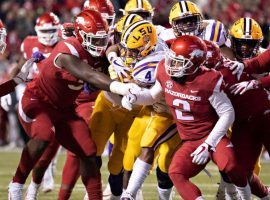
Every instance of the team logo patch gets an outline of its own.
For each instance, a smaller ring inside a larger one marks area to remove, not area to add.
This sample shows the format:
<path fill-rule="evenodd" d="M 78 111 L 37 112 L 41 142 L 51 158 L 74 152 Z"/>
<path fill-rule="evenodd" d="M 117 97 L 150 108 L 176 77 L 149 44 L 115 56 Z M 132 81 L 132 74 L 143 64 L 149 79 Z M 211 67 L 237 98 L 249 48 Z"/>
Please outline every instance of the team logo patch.
<path fill-rule="evenodd" d="M 165 83 L 167 88 L 171 89 L 173 86 L 173 82 L 169 80 L 167 80 L 166 83 Z"/>
<path fill-rule="evenodd" d="M 188 54 L 192 57 L 190 58 L 198 57 L 196 58 L 203 57 L 204 53 L 204 51 L 197 49 L 195 50 L 191 52 L 193 53 Z"/>

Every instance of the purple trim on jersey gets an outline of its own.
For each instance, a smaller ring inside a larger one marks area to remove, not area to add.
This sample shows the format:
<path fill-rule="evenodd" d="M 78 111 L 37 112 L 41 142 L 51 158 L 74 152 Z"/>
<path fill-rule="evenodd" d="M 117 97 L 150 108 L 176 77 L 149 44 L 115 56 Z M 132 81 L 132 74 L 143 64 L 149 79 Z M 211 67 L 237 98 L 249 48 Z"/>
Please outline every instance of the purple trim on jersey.
<path fill-rule="evenodd" d="M 211 34 L 210 39 L 210 41 L 214 41 L 213 40 L 215 34 L 215 30 L 216 22 L 214 22 L 212 26 Z"/>
<path fill-rule="evenodd" d="M 156 68 L 156 66 L 146 66 L 140 69 L 140 70 L 135 73 L 134 72 L 134 76 L 135 76 L 142 71 L 146 69 Z"/>
<path fill-rule="evenodd" d="M 149 61 L 151 62 L 147 62 L 137 67 L 134 67 L 134 71 L 136 69 L 144 66 L 152 63 L 155 64 L 159 62 L 160 61 Z"/>

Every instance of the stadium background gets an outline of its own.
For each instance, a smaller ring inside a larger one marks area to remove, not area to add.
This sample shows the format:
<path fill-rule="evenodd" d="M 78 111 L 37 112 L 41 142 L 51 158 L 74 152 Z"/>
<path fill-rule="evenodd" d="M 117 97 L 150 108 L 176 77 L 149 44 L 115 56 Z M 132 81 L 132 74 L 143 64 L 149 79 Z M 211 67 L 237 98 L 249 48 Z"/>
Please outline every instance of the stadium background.
<path fill-rule="evenodd" d="M 2 19 L 7 29 L 8 34 L 7 41 L 7 49 L 4 55 L 0 55 L 0 82 L 7 80 L 7 75 L 10 70 L 18 61 L 20 54 L 20 45 L 23 39 L 28 35 L 35 35 L 34 27 L 36 17 L 46 11 L 51 11 L 57 14 L 60 18 L 61 22 L 71 22 L 74 15 L 80 12 L 84 0 L 0 0 L 0 19 Z M 264 36 L 262 46 L 267 49 L 270 37 L 269 32 L 270 16 L 269 12 L 270 4 L 270 0 L 191 0 L 198 5 L 206 19 L 214 18 L 221 21 L 229 28 L 232 23 L 241 17 L 251 17 L 258 21 L 262 28 Z M 0 200 L 7 199 L 7 186 L 9 181 L 12 176 L 19 159 L 20 151 L 17 147 L 23 146 L 25 141 L 23 131 L 18 128 L 18 122 L 14 118 L 16 115 L 16 101 L 15 99 L 13 106 L 8 113 L 0 109 L 0 147 L 0 176 Z M 154 23 L 168 27 L 168 14 L 171 6 L 176 0 L 150 0 L 155 10 Z M 196 178 L 206 195 L 206 199 L 214 199 L 215 191 L 217 187 L 218 178 L 218 174 L 213 164 L 208 167 L 213 176 L 210 180 L 205 174 L 201 174 Z M 156 181 L 154 176 L 150 176 L 145 184 L 144 193 L 146 200 L 157 199 L 155 190 L 156 186 Z M 56 181 L 56 190 L 52 193 L 46 195 L 41 194 L 39 199 L 56 199 L 56 196 L 60 182 L 60 178 L 62 166 L 64 159 L 64 155 L 61 155 L 59 165 L 57 166 Z M 270 186 L 270 163 L 264 163 L 263 168 L 262 179 Z M 127 0 L 112 0 L 117 13 L 117 17 L 121 16 L 121 12 L 118 12 L 119 8 L 123 8 Z M 84 189 L 80 182 L 71 199 L 81 199 Z M 104 182 L 106 182 L 106 177 L 108 174 L 104 164 L 102 172 L 104 176 Z M 17 99 L 14 93 L 12 98 Z"/>

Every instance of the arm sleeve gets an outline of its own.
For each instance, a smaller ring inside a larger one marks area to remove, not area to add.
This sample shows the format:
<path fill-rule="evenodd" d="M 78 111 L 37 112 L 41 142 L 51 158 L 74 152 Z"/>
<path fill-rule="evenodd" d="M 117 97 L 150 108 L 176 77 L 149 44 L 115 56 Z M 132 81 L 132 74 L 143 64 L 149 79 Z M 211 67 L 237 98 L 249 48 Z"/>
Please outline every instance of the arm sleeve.
<path fill-rule="evenodd" d="M 263 52 L 263 53 L 256 57 L 252 59 L 248 60 L 244 62 L 245 67 L 245 71 L 248 73 L 261 73 L 269 71 L 270 67 L 270 48 Z"/>
<path fill-rule="evenodd" d="M 227 132 L 229 128 L 232 124 L 234 120 L 235 116 L 234 110 L 230 100 L 229 99 L 226 94 L 222 91 L 220 91 L 220 87 L 221 83 L 218 83 L 223 80 L 222 79 L 222 78 L 218 81 L 217 85 L 213 93 L 209 98 L 209 100 L 211 104 L 216 111 L 219 117 L 219 118 L 216 124 L 205 141 L 206 143 L 215 148 L 221 139 Z"/>
<path fill-rule="evenodd" d="M 161 99 L 161 98 L 163 94 L 163 90 L 161 85 L 159 81 L 157 79 L 156 81 L 152 88 L 148 89 L 144 88 L 138 93 L 140 94 L 136 94 L 137 99 L 136 100 L 135 104 L 142 105 L 151 105 Z"/>
<path fill-rule="evenodd" d="M 263 77 L 259 79 L 260 82 L 262 87 L 265 88 L 269 89 L 270 87 L 270 75 Z"/>
<path fill-rule="evenodd" d="M 17 85 L 13 79 L 10 80 L 0 85 L 0 97 L 1 97 L 10 93 L 13 92 L 16 86 Z"/>

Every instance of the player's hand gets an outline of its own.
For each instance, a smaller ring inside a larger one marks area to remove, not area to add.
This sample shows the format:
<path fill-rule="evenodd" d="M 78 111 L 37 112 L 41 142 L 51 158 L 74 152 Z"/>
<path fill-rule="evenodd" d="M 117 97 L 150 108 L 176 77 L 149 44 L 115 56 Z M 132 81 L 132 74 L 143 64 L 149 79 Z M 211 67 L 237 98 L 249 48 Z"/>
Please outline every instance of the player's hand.
<path fill-rule="evenodd" d="M 240 80 L 240 78 L 243 72 L 244 68 L 244 64 L 240 62 L 236 61 L 227 60 L 224 62 L 224 66 L 229 68 L 232 72 L 232 74 L 236 75 L 238 80 Z"/>
<path fill-rule="evenodd" d="M 125 66 L 121 58 L 117 57 L 111 62 L 113 63 L 109 66 L 109 70 L 110 78 L 113 80 L 120 80 L 122 82 L 126 82 L 130 80 L 131 78 L 130 73 L 131 75 L 131 68 Z"/>
<path fill-rule="evenodd" d="M 60 28 L 61 32 L 61 36 L 63 39 L 67 39 L 69 37 L 74 36 L 74 32 L 75 28 L 73 23 L 66 23 L 62 24 Z"/>
<path fill-rule="evenodd" d="M 110 85 L 110 91 L 112 92 L 123 96 L 127 95 L 131 93 L 131 91 L 140 91 L 141 89 L 142 88 L 137 85 L 138 84 L 132 83 L 124 83 L 117 81 L 113 81 Z"/>
<path fill-rule="evenodd" d="M 9 111 L 12 104 L 12 99 L 10 94 L 8 94 L 6 95 L 1 97 L 1 106 L 4 110 L 8 112 Z"/>
<path fill-rule="evenodd" d="M 128 110 L 130 111 L 132 110 L 132 106 L 136 101 L 137 97 L 136 99 L 136 95 L 130 93 L 130 94 L 124 96 L 121 101 L 122 107 L 123 107 Z"/>
<path fill-rule="evenodd" d="M 32 54 L 32 58 L 34 58 L 34 62 L 37 63 L 45 59 L 45 56 L 39 51 L 37 51 Z"/>
<path fill-rule="evenodd" d="M 250 80 L 252 81 L 245 81 L 238 83 L 235 84 L 230 87 L 231 93 L 235 94 L 233 95 L 239 94 L 241 95 L 245 93 L 246 91 L 259 88 L 260 86 L 260 85 L 259 81 L 255 80 Z"/>
<path fill-rule="evenodd" d="M 204 142 L 204 143 L 199 146 L 190 156 L 193 157 L 192 162 L 193 163 L 200 165 L 202 165 L 206 163 L 207 163 L 207 162 L 209 158 L 209 146 L 208 144 Z"/>

